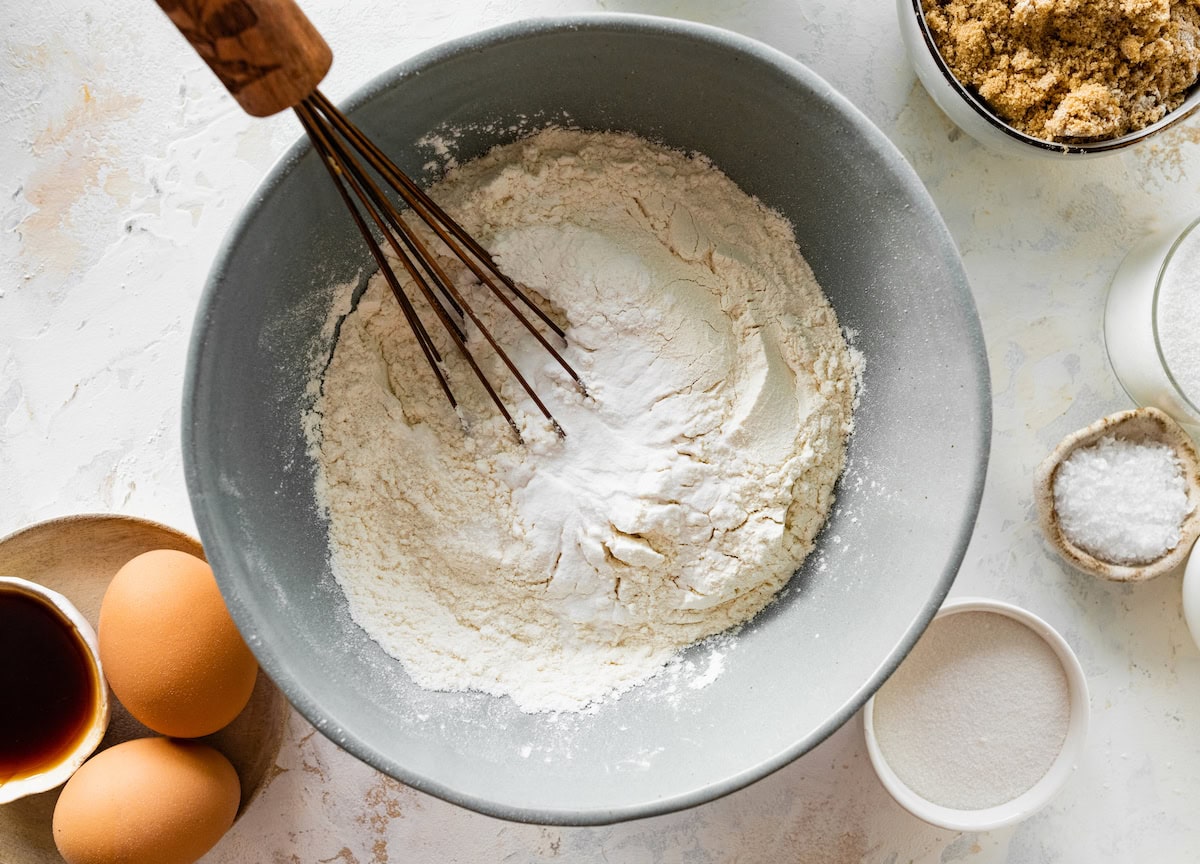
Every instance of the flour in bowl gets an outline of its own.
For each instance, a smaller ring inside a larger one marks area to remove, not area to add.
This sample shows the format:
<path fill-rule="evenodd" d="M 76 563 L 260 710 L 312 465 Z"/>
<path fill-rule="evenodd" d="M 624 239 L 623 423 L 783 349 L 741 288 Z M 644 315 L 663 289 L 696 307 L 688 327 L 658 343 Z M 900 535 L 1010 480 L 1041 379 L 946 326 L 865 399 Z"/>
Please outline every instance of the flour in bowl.
<path fill-rule="evenodd" d="M 447 690 L 473 689 L 511 698 L 525 711 L 579 710 L 651 677 L 685 646 L 751 619 L 776 594 L 806 557 L 829 511 L 851 428 L 858 364 L 785 219 L 745 194 L 706 160 L 659 147 L 630 135 L 549 129 L 454 169 L 433 191 L 434 196 L 566 330 L 565 357 L 588 385 L 586 397 L 508 313 L 491 307 L 481 288 L 472 302 L 568 434 L 560 440 L 487 350 L 478 352 L 523 432 L 520 444 L 446 338 L 440 346 L 462 418 L 449 407 L 388 287 L 377 273 L 352 311 L 347 288 L 331 313 L 328 331 L 340 333 L 323 373 L 315 373 L 308 430 L 318 471 L 317 496 L 328 513 L 331 567 L 346 596 L 352 617 L 425 688 Z M 445 266 L 468 283 L 462 267 L 450 259 Z M 447 335 L 431 320 L 435 340 Z"/>

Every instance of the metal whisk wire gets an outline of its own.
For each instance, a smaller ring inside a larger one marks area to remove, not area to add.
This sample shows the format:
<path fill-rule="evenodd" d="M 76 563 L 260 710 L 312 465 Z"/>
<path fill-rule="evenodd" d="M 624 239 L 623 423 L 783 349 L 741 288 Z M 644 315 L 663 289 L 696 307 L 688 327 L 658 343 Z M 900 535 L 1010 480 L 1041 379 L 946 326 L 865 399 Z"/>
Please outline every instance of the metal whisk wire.
<path fill-rule="evenodd" d="M 332 64 L 332 50 L 293 0 L 155 0 L 242 107 L 252 116 L 265 117 L 290 108 L 295 111 L 403 311 L 425 358 L 453 408 L 459 408 L 443 366 L 443 358 L 372 229 L 378 232 L 424 298 L 499 411 L 521 438 L 517 423 L 469 348 L 465 321 L 469 319 L 560 437 L 565 434 L 544 403 L 459 290 L 421 236 L 405 219 L 375 178 L 372 171 L 471 273 L 485 286 L 561 366 L 584 394 L 586 390 L 578 375 L 529 318 L 528 311 L 565 343 L 564 331 L 499 269 L 492 257 L 334 106 L 317 88 Z"/>
<path fill-rule="evenodd" d="M 496 407 L 520 438 L 518 425 L 467 344 L 467 334 L 461 320 L 468 318 L 559 435 L 566 435 L 545 404 L 448 275 L 430 249 L 364 167 L 363 161 L 402 199 L 404 203 L 538 341 L 572 379 L 581 392 L 587 393 L 582 380 L 560 353 L 537 328 L 514 298 L 565 342 L 563 330 L 501 271 L 492 258 L 474 239 L 317 90 L 293 107 L 395 296 L 434 375 L 452 407 L 459 406 L 444 371 L 442 357 L 416 309 L 371 230 L 374 225 L 447 332 Z"/>

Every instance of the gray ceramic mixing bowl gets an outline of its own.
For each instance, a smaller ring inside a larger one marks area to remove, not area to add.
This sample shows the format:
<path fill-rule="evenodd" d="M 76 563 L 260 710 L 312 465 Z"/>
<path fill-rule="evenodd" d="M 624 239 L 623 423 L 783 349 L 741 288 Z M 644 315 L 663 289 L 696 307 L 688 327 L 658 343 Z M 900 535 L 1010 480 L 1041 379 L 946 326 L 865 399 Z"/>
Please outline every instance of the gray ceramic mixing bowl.
<path fill-rule="evenodd" d="M 856 712 L 906 654 L 943 600 L 964 553 L 978 509 L 989 445 L 990 395 L 983 340 L 969 288 L 951 238 L 918 178 L 884 136 L 850 104 L 800 63 L 746 38 L 704 26 L 639 16 L 609 15 L 522 22 L 448 44 L 409 61 L 363 88 L 346 106 L 365 131 L 411 174 L 428 180 L 433 151 L 418 141 L 433 134 L 465 160 L 527 128 L 555 121 L 590 129 L 621 129 L 706 154 L 743 187 L 794 222 L 799 245 L 867 360 L 865 386 L 835 511 L 815 551 L 781 598 L 743 630 L 722 655 L 723 671 L 708 686 L 693 688 L 658 678 L 587 715 L 524 715 L 508 700 L 478 694 L 424 692 L 353 623 L 327 563 L 325 524 L 314 506 L 313 471 L 301 426 L 307 372 L 329 300 L 329 286 L 370 271 L 367 254 L 320 164 L 302 142 L 272 171 L 219 254 L 196 319 L 185 389 L 183 443 L 188 486 L 201 536 L 234 616 L 262 665 L 304 716 L 335 742 L 389 775 L 436 796 L 503 818 L 558 824 L 597 824 L 662 813 L 710 800 L 762 777 L 815 746 Z"/>

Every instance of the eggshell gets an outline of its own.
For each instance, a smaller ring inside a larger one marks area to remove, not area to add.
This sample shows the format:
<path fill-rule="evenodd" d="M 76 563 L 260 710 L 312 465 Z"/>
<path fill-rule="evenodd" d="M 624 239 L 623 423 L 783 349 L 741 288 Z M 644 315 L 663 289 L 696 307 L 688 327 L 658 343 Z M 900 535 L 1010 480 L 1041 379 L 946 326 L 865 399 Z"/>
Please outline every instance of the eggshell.
<path fill-rule="evenodd" d="M 164 735 L 190 738 L 212 734 L 232 721 L 248 703 L 255 684 L 258 666 L 227 610 L 209 565 L 195 556 L 172 550 L 153 550 L 133 558 L 118 571 L 105 592 L 99 616 L 98 637 L 102 666 L 113 693 L 134 717 L 149 728 Z"/>
<path fill-rule="evenodd" d="M 216 844 L 233 823 L 239 805 L 240 791 L 236 770 L 222 754 L 205 744 L 161 738 L 145 738 L 127 741 L 100 752 L 81 767 L 64 786 L 53 813 L 53 835 L 60 854 L 70 864 L 192 864 Z"/>

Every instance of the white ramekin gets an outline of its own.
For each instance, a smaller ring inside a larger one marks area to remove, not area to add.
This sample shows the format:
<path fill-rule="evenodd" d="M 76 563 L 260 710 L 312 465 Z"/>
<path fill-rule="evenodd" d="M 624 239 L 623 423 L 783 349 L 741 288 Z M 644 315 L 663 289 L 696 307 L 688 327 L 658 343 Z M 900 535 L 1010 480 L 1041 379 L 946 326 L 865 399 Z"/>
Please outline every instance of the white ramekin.
<path fill-rule="evenodd" d="M 1083 669 L 1069 645 L 1052 627 L 1034 614 L 1012 604 L 985 598 L 961 598 L 946 602 L 933 620 L 964 612 L 978 611 L 1004 615 L 1025 625 L 1045 640 L 1059 658 L 1065 673 L 1069 691 L 1070 717 L 1066 736 L 1059 754 L 1047 772 L 1035 785 L 1013 800 L 991 807 L 973 810 L 956 809 L 932 802 L 913 791 L 897 776 L 883 755 L 874 730 L 874 696 L 867 702 L 864 711 L 864 728 L 869 758 L 883 786 L 898 803 L 915 816 L 932 825 L 956 831 L 989 831 L 1024 820 L 1048 803 L 1074 771 L 1085 745 L 1090 713 L 1089 693 Z"/>

